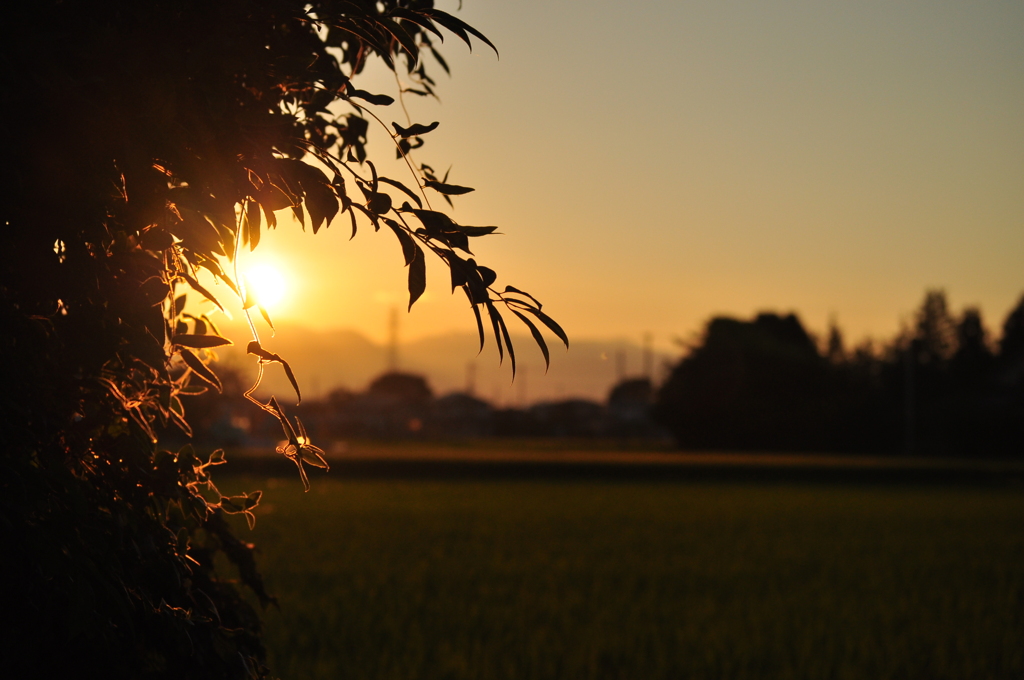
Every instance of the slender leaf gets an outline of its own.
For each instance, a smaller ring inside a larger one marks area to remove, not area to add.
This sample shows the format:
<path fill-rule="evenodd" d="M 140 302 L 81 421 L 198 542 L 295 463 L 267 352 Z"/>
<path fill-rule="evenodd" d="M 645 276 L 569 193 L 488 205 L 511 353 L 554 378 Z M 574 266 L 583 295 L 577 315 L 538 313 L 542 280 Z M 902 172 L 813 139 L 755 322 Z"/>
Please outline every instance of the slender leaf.
<path fill-rule="evenodd" d="M 569 346 L 568 337 L 558 323 L 553 320 L 546 314 L 538 309 L 527 307 L 525 309 L 534 315 L 558 337 L 564 344 L 567 350 Z"/>
<path fill-rule="evenodd" d="M 247 310 L 257 305 L 257 301 L 255 296 L 253 292 L 253 287 L 248 284 L 245 288 L 245 294 L 242 307 L 243 307 L 243 310 Z"/>
<path fill-rule="evenodd" d="M 443 233 L 455 232 L 459 230 L 457 226 L 448 215 L 437 211 L 416 209 L 410 208 L 410 210 L 420 221 L 429 235 L 435 237 Z"/>
<path fill-rule="evenodd" d="M 394 99 L 391 96 L 374 94 L 361 90 L 349 88 L 347 92 L 348 96 L 362 99 L 372 104 L 382 106 L 387 106 L 393 103 Z"/>
<path fill-rule="evenodd" d="M 198 377 L 217 389 L 218 392 L 222 392 L 222 385 L 218 377 L 193 353 L 187 349 L 182 349 L 180 355 L 185 363 L 193 372 Z"/>
<path fill-rule="evenodd" d="M 172 344 L 199 349 L 219 347 L 233 344 L 231 340 L 216 335 L 204 334 L 180 334 L 172 337 L 171 340 Z"/>
<path fill-rule="evenodd" d="M 291 384 L 297 396 L 297 404 L 301 402 L 301 394 L 298 383 L 292 370 L 287 361 L 279 357 L 278 360 L 281 364 L 287 377 Z"/>
<path fill-rule="evenodd" d="M 371 171 L 371 187 L 373 192 L 378 192 L 378 175 L 374 163 L 371 161 L 367 161 L 367 165 L 368 165 Z"/>
<path fill-rule="evenodd" d="M 303 462 L 322 469 L 329 470 L 329 466 L 323 455 L 323 451 L 318 447 L 306 444 L 299 448 L 299 453 Z"/>
<path fill-rule="evenodd" d="M 452 292 L 458 287 L 468 283 L 466 271 L 467 264 L 456 254 L 452 251 L 442 251 L 442 255 L 449 267 L 451 276 Z"/>
<path fill-rule="evenodd" d="M 530 319 L 520 312 L 512 308 L 509 309 L 529 328 L 535 341 L 539 347 L 545 359 L 546 371 L 549 369 L 550 361 L 549 351 L 545 341 L 542 335 L 537 327 Z"/>
<path fill-rule="evenodd" d="M 287 418 L 282 408 L 274 396 L 271 397 L 268 403 L 271 410 L 277 417 L 282 427 L 285 438 L 290 442 L 296 440 L 297 436 L 291 424 Z M 250 349 L 253 344 L 259 345 L 256 343 L 250 343 Z M 274 357 L 279 356 L 275 354 Z"/>
<path fill-rule="evenodd" d="M 245 239 L 248 243 L 251 251 L 255 249 L 260 240 L 261 217 L 259 204 L 251 200 L 247 200 L 245 214 L 245 229 L 244 233 Z"/>
<path fill-rule="evenodd" d="M 394 220 L 385 217 L 383 219 L 388 226 L 393 230 L 401 244 L 405 261 L 405 265 L 410 265 L 416 256 L 416 252 L 418 248 L 412 237 L 401 224 Z"/>
<path fill-rule="evenodd" d="M 494 308 L 493 313 L 501 330 L 502 335 L 507 349 L 511 364 L 513 380 L 516 373 L 516 362 L 513 344 L 512 342 L 504 320 L 496 308 Z"/>
<path fill-rule="evenodd" d="M 403 138 L 405 138 L 422 135 L 430 132 L 439 126 L 439 122 L 436 121 L 427 125 L 419 124 L 412 124 L 409 128 L 405 128 L 394 122 L 391 123 L 397 134 Z"/>
<path fill-rule="evenodd" d="M 217 326 L 207 315 L 203 314 L 198 317 L 194 317 L 196 324 L 194 333 L 201 334 L 211 333 L 215 335 L 222 335 Z"/>
<path fill-rule="evenodd" d="M 401 7 L 394 7 L 389 12 L 391 16 L 409 21 L 429 31 L 434 34 L 443 42 L 443 35 L 437 29 L 429 19 L 411 10 Z"/>
<path fill-rule="evenodd" d="M 270 316 L 265 308 L 261 305 L 257 303 L 258 310 L 260 311 L 261 315 L 272 331 L 276 330 Z"/>
<path fill-rule="evenodd" d="M 445 195 L 462 195 L 476 190 L 473 188 L 443 183 L 428 179 L 424 181 L 424 186 L 431 188 Z"/>
<path fill-rule="evenodd" d="M 471 307 L 475 317 L 479 338 L 479 345 L 478 354 L 481 353 L 485 343 L 485 333 L 479 308 L 479 306 L 473 302 L 472 295 L 469 290 L 468 286 L 464 288 L 468 297 L 470 297 Z"/>
<path fill-rule="evenodd" d="M 538 300 L 528 293 L 509 285 L 505 289 L 504 293 L 512 293 L 520 295 L 528 298 L 535 304 L 537 309 L 542 309 L 542 304 Z"/>
<path fill-rule="evenodd" d="M 457 229 L 467 236 L 476 237 L 487 235 L 495 232 L 497 228 L 496 226 L 465 226 L 459 225 Z"/>
<path fill-rule="evenodd" d="M 386 183 L 397 188 L 402 191 L 412 199 L 418 206 L 422 206 L 419 196 L 405 185 L 399 181 L 381 176 L 378 178 L 379 182 Z"/>
<path fill-rule="evenodd" d="M 219 502 L 219 506 L 222 511 L 228 514 L 240 514 L 244 512 L 248 509 L 246 505 L 249 500 L 248 495 L 239 495 L 235 496 L 222 496 Z"/>
<path fill-rule="evenodd" d="M 249 342 L 246 350 L 247 354 L 252 354 L 268 362 L 274 362 L 279 360 L 278 355 L 272 353 L 262 348 L 259 342 L 254 340 Z"/>
<path fill-rule="evenodd" d="M 501 330 L 499 324 L 497 311 L 493 304 L 489 300 L 486 305 L 491 322 L 495 340 L 499 354 L 499 363 L 503 363 L 504 353 L 501 335 Z"/>
<path fill-rule="evenodd" d="M 426 269 L 424 253 L 420 247 L 416 246 L 415 251 L 415 256 L 409 264 L 408 286 L 410 297 L 408 309 L 418 300 L 425 290 L 426 284 Z"/>
<path fill-rule="evenodd" d="M 442 56 L 436 49 L 431 46 L 430 51 L 435 59 L 441 66 L 446 73 L 450 75 L 450 69 L 446 61 Z"/>
<path fill-rule="evenodd" d="M 393 36 L 412 59 L 414 63 L 419 60 L 419 49 L 413 35 L 407 28 L 396 22 L 383 19 L 385 20 L 378 20 L 377 24 Z"/>
<path fill-rule="evenodd" d="M 482 351 L 485 344 L 485 333 L 478 305 L 473 300 L 473 296 L 468 285 L 462 287 L 468 299 L 475 318 L 478 332 L 479 340 L 478 354 Z"/>
<path fill-rule="evenodd" d="M 275 216 L 274 211 L 270 206 L 266 205 L 261 202 L 260 204 L 263 210 L 264 216 L 265 216 L 268 228 L 276 229 L 277 223 L 276 214 Z"/>
<path fill-rule="evenodd" d="M 471 34 L 481 40 L 495 51 L 495 54 L 500 56 L 497 49 L 489 39 L 473 27 L 459 19 L 445 12 L 435 9 L 430 9 L 426 10 L 422 10 L 423 15 L 427 16 L 459 36 L 469 47 L 472 52 L 472 45 L 467 33 Z"/>
<path fill-rule="evenodd" d="M 252 354 L 260 358 L 261 362 L 270 363 L 280 363 L 282 366 L 297 396 L 298 402 L 301 402 L 301 394 L 293 372 L 288 362 L 279 355 L 271 352 L 261 347 L 260 343 L 256 341 L 252 341 L 248 343 L 246 350 L 247 354 Z M 271 397 L 270 403 L 271 409 L 277 413 L 280 421 L 285 429 L 286 436 L 290 436 L 291 426 L 283 415 L 283 411 L 280 407 L 275 398 Z"/>
<path fill-rule="evenodd" d="M 216 305 L 220 310 L 224 311 L 224 308 L 214 296 L 193 277 L 187 271 L 183 270 L 179 273 L 192 288 L 201 294 Z"/>

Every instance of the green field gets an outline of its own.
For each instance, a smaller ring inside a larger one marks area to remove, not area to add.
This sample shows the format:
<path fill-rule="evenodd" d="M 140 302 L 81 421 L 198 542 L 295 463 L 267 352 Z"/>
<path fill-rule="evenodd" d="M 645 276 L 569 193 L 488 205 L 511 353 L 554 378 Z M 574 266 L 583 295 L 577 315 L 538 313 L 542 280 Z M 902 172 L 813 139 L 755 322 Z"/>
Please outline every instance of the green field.
<path fill-rule="evenodd" d="M 304 495 L 297 480 L 234 479 L 224 486 L 265 489 L 255 532 L 239 531 L 263 547 L 262 569 L 281 606 L 266 613 L 272 671 L 284 678 L 418 679 L 735 678 L 1024 678 L 1024 491 L 941 487 L 505 481 L 344 481 L 332 475 Z"/>

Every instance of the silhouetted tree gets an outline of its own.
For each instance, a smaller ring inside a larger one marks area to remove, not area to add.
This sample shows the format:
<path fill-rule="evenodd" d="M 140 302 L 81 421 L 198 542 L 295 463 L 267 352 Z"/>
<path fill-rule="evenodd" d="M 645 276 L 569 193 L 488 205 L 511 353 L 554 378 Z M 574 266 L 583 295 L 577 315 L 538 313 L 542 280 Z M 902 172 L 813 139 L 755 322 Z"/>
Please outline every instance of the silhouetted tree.
<path fill-rule="evenodd" d="M 185 312 L 186 295 L 220 303 L 197 276 L 204 269 L 254 312 L 258 310 L 230 266 L 241 248 L 257 248 L 262 230 L 278 226 L 277 210 L 288 210 L 314 233 L 341 215 L 354 232 L 360 223 L 395 234 L 408 270 L 410 305 L 424 292 L 427 254 L 436 255 L 470 302 L 483 343 L 485 315 L 500 350 L 514 356 L 500 306 L 525 323 L 547 356 L 539 325 L 566 339 L 534 298 L 514 288 L 495 289 L 496 274 L 469 256 L 469 241 L 496 228 L 459 225 L 429 202 L 469 192 L 409 157 L 438 123 L 394 122 L 386 129 L 410 176 L 394 179 L 378 175 L 365 149 L 370 124 L 381 124 L 391 97 L 357 89 L 354 82 L 370 59 L 380 59 L 403 79 L 404 94 L 432 96 L 434 86 L 426 61 L 448 68 L 434 47 L 445 31 L 468 43 L 488 40 L 479 32 L 425 0 L 256 0 L 241 2 L 44 0 L 9 6 L 0 25 L 0 81 L 7 100 L 0 113 L 4 158 L 0 170 L 0 344 L 5 358 L 0 367 L 0 564 L 6 585 L 0 603 L 9 622 L 0 645 L 4 673 L 10 677 L 254 678 L 266 674 L 258 616 L 214 567 L 214 554 L 224 553 L 264 606 L 270 602 L 254 566 L 252 548 L 231 535 L 223 513 L 242 513 L 251 521 L 260 493 L 221 497 L 209 474 L 224 454 L 201 458 L 188 446 L 173 453 L 158 445 L 156 433 L 169 424 L 189 432 L 183 397 L 223 386 L 211 365 L 216 347 L 227 344 L 210 318 Z M 321 453 L 276 400 L 251 402 L 278 421 L 286 443 L 280 450 L 307 480 L 304 465 L 326 465 Z M 286 360 L 263 346 L 254 326 L 248 349 L 260 368 Z"/>
<path fill-rule="evenodd" d="M 1004 321 L 995 381 L 996 401 L 995 405 L 1001 417 L 995 431 L 1003 452 L 1013 455 L 1024 456 L 1024 295 Z"/>
<path fill-rule="evenodd" d="M 1000 344 L 1000 359 L 1006 366 L 1024 362 L 1024 295 L 1015 308 L 1009 313 L 1003 325 L 1003 332 Z"/>
<path fill-rule="evenodd" d="M 956 390 L 979 389 L 982 383 L 990 379 L 995 357 L 990 348 L 980 311 L 972 307 L 964 311 L 956 327 L 957 349 L 950 362 L 951 377 Z"/>
<path fill-rule="evenodd" d="M 761 315 L 749 322 L 720 318 L 710 321 L 703 339 L 678 364 L 658 392 L 655 414 L 685 448 L 734 449 L 787 449 L 866 452 L 907 452 L 915 454 L 981 456 L 1024 455 L 1024 300 L 1007 318 L 999 357 L 994 356 L 979 309 L 969 307 L 956 320 L 949 311 L 943 291 L 928 291 L 915 317 L 915 325 L 880 349 L 868 342 L 847 353 L 842 349 L 841 333 L 833 323 L 822 358 L 795 316 Z"/>
<path fill-rule="evenodd" d="M 926 294 L 921 306 L 917 313 L 915 331 L 913 336 L 915 361 L 918 365 L 928 367 L 939 367 L 951 358 L 957 350 L 957 330 L 956 323 L 949 311 L 945 292 L 941 290 L 930 290 Z"/>
<path fill-rule="evenodd" d="M 845 360 L 846 356 L 842 332 L 834 320 L 830 322 L 826 346 L 825 356 L 831 364 L 840 364 Z"/>
<path fill-rule="evenodd" d="M 709 321 L 702 343 L 677 365 L 659 391 L 655 412 L 657 420 L 668 428 L 684 448 L 800 450 L 825 448 L 828 435 L 827 415 L 821 409 L 828 386 L 827 363 L 819 354 L 814 342 L 795 315 L 782 316 L 766 313 L 749 322 L 720 317 Z"/>

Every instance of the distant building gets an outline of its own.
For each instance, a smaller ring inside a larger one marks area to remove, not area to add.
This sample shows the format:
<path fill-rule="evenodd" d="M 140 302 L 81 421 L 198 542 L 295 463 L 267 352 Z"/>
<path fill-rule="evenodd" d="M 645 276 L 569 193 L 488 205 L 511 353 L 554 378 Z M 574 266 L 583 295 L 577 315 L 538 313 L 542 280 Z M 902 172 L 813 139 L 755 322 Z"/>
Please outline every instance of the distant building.
<path fill-rule="evenodd" d="M 392 371 L 383 374 L 370 383 L 366 395 L 391 404 L 409 406 L 426 404 L 434 397 L 425 377 L 417 375 Z"/>
<path fill-rule="evenodd" d="M 366 437 L 399 438 L 422 436 L 432 408 L 433 393 L 424 376 L 397 372 L 387 372 L 372 381 L 365 393 L 355 393 L 340 389 L 332 392 L 328 397 L 325 412 L 321 417 L 327 437 Z"/>
<path fill-rule="evenodd" d="M 624 379 L 613 387 L 609 395 L 607 407 L 608 426 L 607 433 L 614 436 L 625 437 L 647 437 L 659 435 L 660 431 L 652 420 L 651 413 L 654 397 L 654 390 L 650 379 L 645 377 Z"/>
<path fill-rule="evenodd" d="M 570 399 L 565 401 L 540 403 L 530 407 L 527 411 L 535 422 L 538 432 L 543 436 L 568 437 L 595 437 L 605 434 L 607 427 L 606 409 L 600 403 L 582 399 Z"/>
<path fill-rule="evenodd" d="M 489 403 L 464 392 L 456 392 L 436 399 L 431 406 L 427 430 L 429 435 L 438 438 L 471 438 L 492 436 L 494 428 L 493 418 L 494 410 Z"/>

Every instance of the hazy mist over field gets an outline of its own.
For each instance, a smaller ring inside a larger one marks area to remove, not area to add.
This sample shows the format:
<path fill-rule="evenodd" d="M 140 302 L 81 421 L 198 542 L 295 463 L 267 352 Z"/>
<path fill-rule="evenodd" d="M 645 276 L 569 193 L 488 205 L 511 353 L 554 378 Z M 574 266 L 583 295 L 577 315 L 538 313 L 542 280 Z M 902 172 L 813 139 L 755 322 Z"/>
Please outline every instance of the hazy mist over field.
<path fill-rule="evenodd" d="M 492 341 L 478 354 L 478 338 L 473 332 L 451 332 L 398 343 L 397 370 L 424 375 L 437 395 L 458 391 L 470 391 L 498 406 L 519 406 L 540 401 L 580 397 L 603 402 L 619 377 L 635 377 L 644 373 L 644 339 L 573 339 L 570 352 L 552 345 L 552 365 L 546 374 L 542 356 L 527 336 L 512 335 L 517 348 L 518 372 L 513 384 L 508 359 L 500 365 Z M 370 381 L 390 368 L 388 344 L 375 341 L 356 330 L 315 330 L 282 323 L 277 337 L 267 339 L 267 344 L 287 357 L 307 397 L 318 398 L 339 387 L 355 391 L 363 390 Z M 281 368 L 272 365 L 267 371 L 259 393 L 287 395 L 291 389 Z M 236 367 L 246 375 L 254 373 L 252 362 L 243 358 L 244 348 L 237 346 L 220 351 L 226 365 Z M 667 362 L 678 360 L 678 353 L 651 352 L 650 367 L 656 379 L 665 373 Z M 244 337 L 244 331 L 239 327 L 236 337 Z"/>

